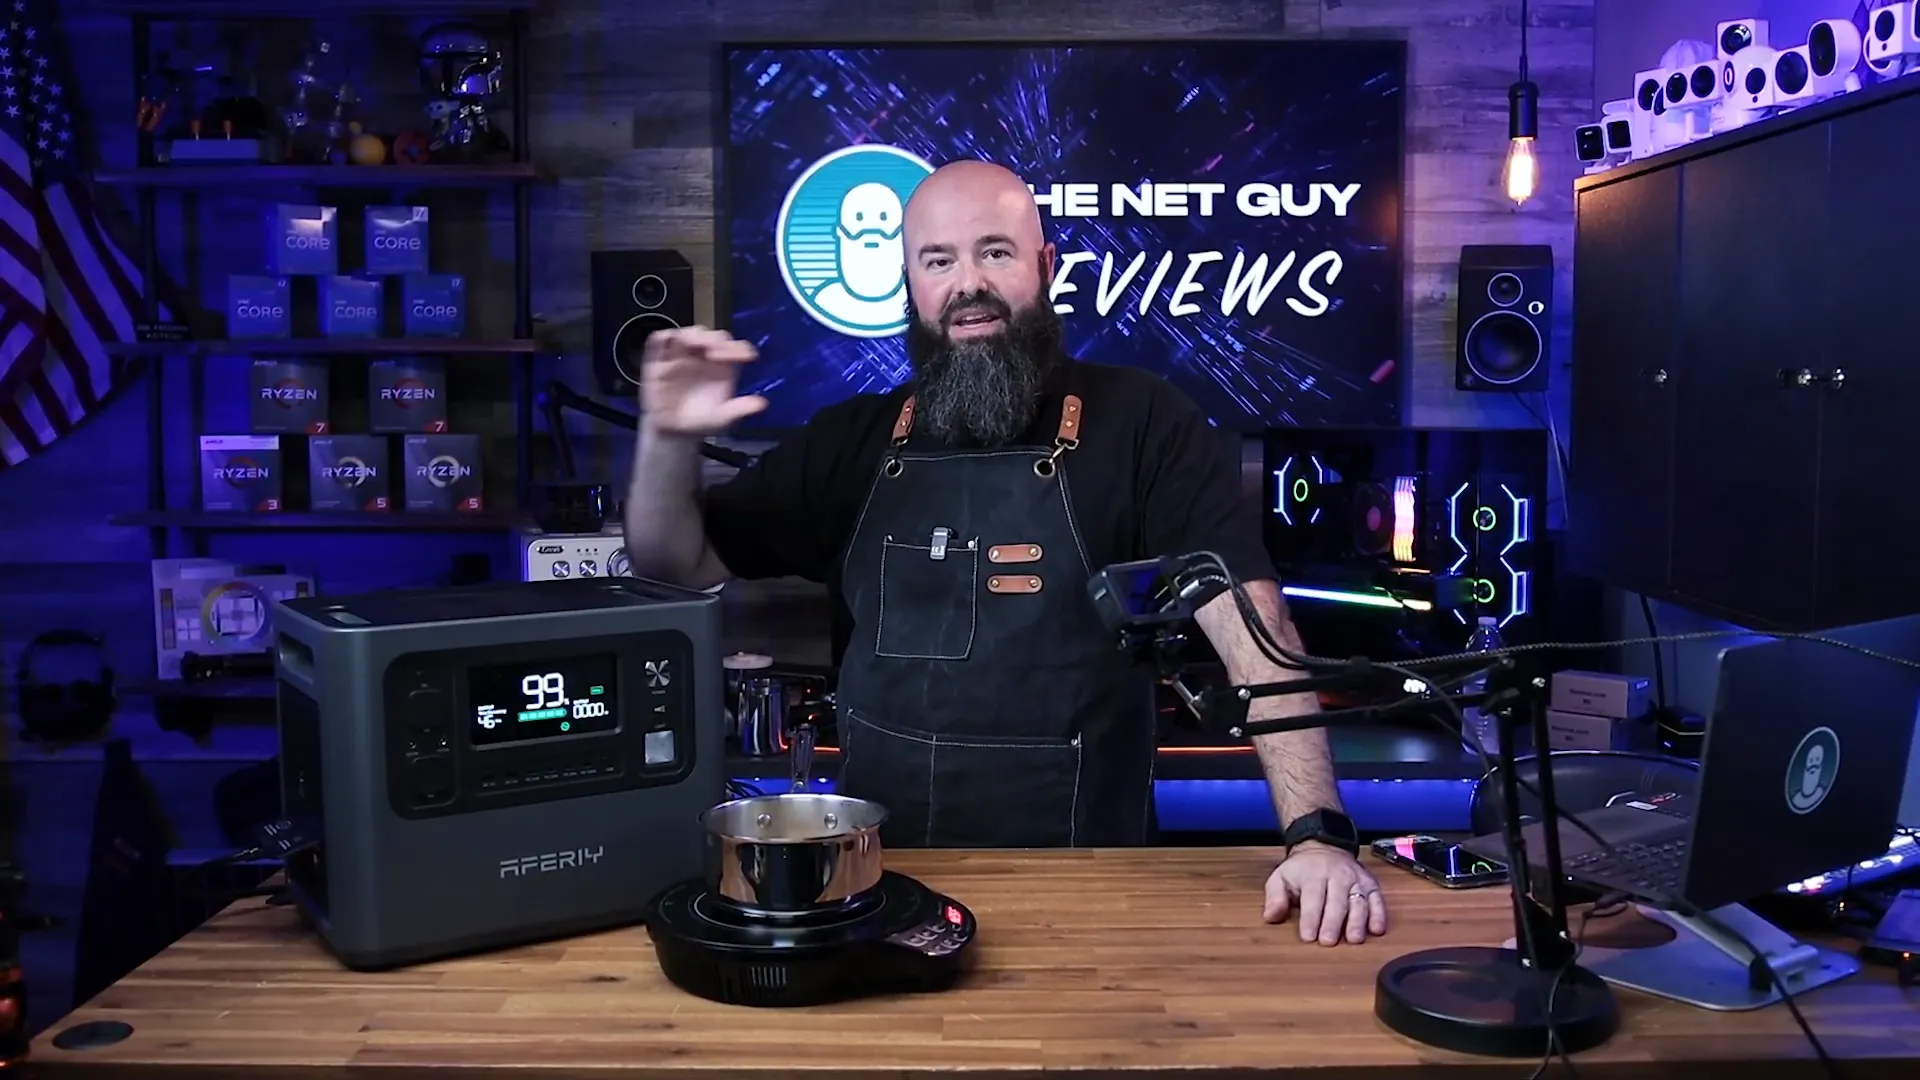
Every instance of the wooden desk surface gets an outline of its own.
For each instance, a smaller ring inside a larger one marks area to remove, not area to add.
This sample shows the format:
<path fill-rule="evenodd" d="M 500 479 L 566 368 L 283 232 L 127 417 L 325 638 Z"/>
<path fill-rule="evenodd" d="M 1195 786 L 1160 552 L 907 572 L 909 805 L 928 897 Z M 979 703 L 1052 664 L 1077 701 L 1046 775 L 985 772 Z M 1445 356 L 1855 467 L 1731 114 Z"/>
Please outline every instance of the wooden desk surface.
<path fill-rule="evenodd" d="M 292 910 L 248 900 L 222 913 L 43 1035 L 31 1049 L 37 1073 L 286 1080 L 432 1069 L 436 1079 L 575 1076 L 759 1078 L 848 1074 L 891 1078 L 963 1071 L 973 1078 L 1029 1077 L 1066 1067 L 1082 1078 L 1152 1072 L 1244 1077 L 1301 1066 L 1352 1078 L 1418 1067 L 1520 1080 L 1535 1063 L 1469 1058 L 1432 1050 L 1385 1031 L 1371 1015 L 1375 974 L 1387 959 L 1424 946 L 1499 942 L 1512 934 L 1504 889 L 1449 892 L 1383 867 L 1396 921 L 1388 937 L 1360 947 L 1301 944 L 1294 927 L 1262 924 L 1258 896 L 1273 859 L 1269 850 L 1216 848 L 1058 852 L 889 852 L 889 865 L 969 904 L 982 922 L 976 969 L 954 991 L 808 1009 L 758 1010 L 713 1004 L 673 989 L 659 974 L 645 930 L 629 929 L 375 975 L 344 971 L 299 924 Z M 1609 1045 L 1575 1059 L 1587 1079 L 1715 1074 L 1821 1076 L 1816 1061 L 1785 1008 L 1720 1015 L 1621 991 L 1623 1030 Z M 1849 1079 L 1920 1076 L 1920 990 L 1898 991 L 1884 971 L 1873 970 L 1808 995 L 1801 1008 Z M 136 1034 L 111 1048 L 65 1053 L 50 1038 L 72 1022 L 122 1019 Z"/>

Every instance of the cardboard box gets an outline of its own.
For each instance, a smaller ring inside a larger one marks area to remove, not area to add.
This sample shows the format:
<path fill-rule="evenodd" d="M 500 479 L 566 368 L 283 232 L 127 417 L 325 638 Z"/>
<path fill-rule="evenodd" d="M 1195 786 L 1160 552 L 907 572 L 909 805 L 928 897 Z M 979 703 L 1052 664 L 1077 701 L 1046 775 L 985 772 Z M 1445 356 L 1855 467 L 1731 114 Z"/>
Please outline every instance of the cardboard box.
<path fill-rule="evenodd" d="M 254 433 L 295 434 L 325 434 L 329 429 L 328 365 L 321 361 L 298 359 L 255 359 L 250 366 L 250 425 Z"/>
<path fill-rule="evenodd" d="M 384 282 L 378 278 L 337 275 L 320 279 L 319 297 L 321 333 L 328 338 L 376 338 L 384 335 Z"/>
<path fill-rule="evenodd" d="M 315 511 L 342 511 L 385 512 L 392 508 L 388 437 L 376 435 L 335 435 L 314 438 L 309 441 L 310 508 Z"/>
<path fill-rule="evenodd" d="M 368 206 L 365 212 L 365 273 L 392 276 L 429 273 L 430 268 L 428 237 L 429 209 L 424 206 Z"/>
<path fill-rule="evenodd" d="M 338 273 L 337 210 L 333 207 L 308 205 L 278 204 L 273 207 L 269 217 L 269 267 L 277 275 L 331 276 Z"/>
<path fill-rule="evenodd" d="M 1550 709 L 1605 717 L 1630 719 L 1643 716 L 1651 709 L 1652 697 L 1650 682 L 1646 677 L 1574 670 L 1554 672 L 1551 680 Z"/>
<path fill-rule="evenodd" d="M 413 274 L 402 277 L 404 335 L 410 337 L 457 338 L 465 334 L 465 311 L 464 278 L 459 275 L 429 274 Z"/>
<path fill-rule="evenodd" d="M 405 479 L 404 484 L 406 510 L 414 512 L 470 513 L 484 510 L 483 487 L 484 475 L 480 458 L 480 441 L 478 435 L 464 434 L 408 435 L 404 440 Z"/>
<path fill-rule="evenodd" d="M 228 279 L 227 332 L 231 340 L 285 339 L 292 334 L 291 293 L 288 279 L 283 276 L 230 275 Z"/>
<path fill-rule="evenodd" d="M 430 359 L 375 360 L 369 367 L 369 431 L 376 433 L 445 433 L 448 428 L 445 367 L 442 361 Z"/>
<path fill-rule="evenodd" d="M 279 437 L 275 435 L 206 435 L 199 438 L 202 509 L 208 511 L 274 512 L 284 509 L 284 495 Z"/>

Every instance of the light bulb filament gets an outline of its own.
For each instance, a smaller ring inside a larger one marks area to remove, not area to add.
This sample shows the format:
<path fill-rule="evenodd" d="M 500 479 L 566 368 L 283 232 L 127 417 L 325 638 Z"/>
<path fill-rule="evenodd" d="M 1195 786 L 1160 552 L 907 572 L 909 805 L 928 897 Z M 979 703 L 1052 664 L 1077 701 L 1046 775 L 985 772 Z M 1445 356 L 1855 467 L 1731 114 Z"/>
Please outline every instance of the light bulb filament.
<path fill-rule="evenodd" d="M 1525 203 L 1536 191 L 1539 177 L 1538 164 L 1534 150 L 1534 140 L 1528 136 L 1511 139 L 1502 174 L 1503 184 L 1507 197 L 1517 205 Z"/>

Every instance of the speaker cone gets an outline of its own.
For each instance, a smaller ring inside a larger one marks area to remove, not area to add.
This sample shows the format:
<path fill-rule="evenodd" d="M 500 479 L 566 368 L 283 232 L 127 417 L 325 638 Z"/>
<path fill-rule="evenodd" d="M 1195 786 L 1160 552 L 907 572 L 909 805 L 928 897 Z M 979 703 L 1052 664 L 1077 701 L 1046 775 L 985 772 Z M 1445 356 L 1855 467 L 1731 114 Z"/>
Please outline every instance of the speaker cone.
<path fill-rule="evenodd" d="M 1488 384 L 1503 385 L 1518 382 L 1532 372 L 1540 361 L 1544 344 L 1539 330 L 1526 318 L 1515 312 L 1504 310 L 1485 314 L 1470 327 L 1465 339 L 1465 355 L 1469 369 Z"/>

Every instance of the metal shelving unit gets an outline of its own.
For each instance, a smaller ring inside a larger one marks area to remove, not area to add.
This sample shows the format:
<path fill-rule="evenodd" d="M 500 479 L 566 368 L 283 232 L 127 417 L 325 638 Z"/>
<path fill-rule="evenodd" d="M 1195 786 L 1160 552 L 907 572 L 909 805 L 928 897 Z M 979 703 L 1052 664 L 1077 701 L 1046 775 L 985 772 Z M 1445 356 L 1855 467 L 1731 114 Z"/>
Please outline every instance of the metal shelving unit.
<path fill-rule="evenodd" d="M 391 192 L 426 189 L 511 189 L 513 198 L 514 310 L 512 337 L 498 340 L 436 339 L 283 339 L 252 341 L 209 340 L 134 342 L 115 347 L 114 353 L 149 364 L 147 407 L 150 444 L 147 509 L 114 517 L 112 523 L 148 527 L 153 558 L 169 557 L 174 532 L 184 533 L 189 553 L 204 556 L 209 533 L 279 529 L 383 532 L 503 530 L 521 524 L 531 494 L 535 340 L 533 333 L 530 246 L 531 185 L 542 178 L 530 158 L 528 52 L 530 11 L 538 0 L 338 0 L 324 5 L 327 18 L 393 18 L 397 16 L 506 17 L 514 70 L 511 77 L 512 161 L 499 163 L 356 166 L 286 164 L 156 165 L 150 133 L 139 133 L 137 167 L 95 173 L 97 183 L 136 188 L 143 283 L 140 322 L 158 323 L 157 193 L 164 189 L 191 199 L 196 191 L 315 187 Z M 220 356 L 440 356 L 454 362 L 504 358 L 511 361 L 517 449 L 516 506 L 510 511 L 468 515 L 279 513 L 253 514 L 216 513 L 174 506 L 169 498 L 165 452 L 168 429 L 162 366 L 176 362 L 189 364 L 191 426 L 197 437 L 204 422 L 205 359 Z M 103 0 L 100 7 L 131 20 L 136 87 L 144 86 L 150 73 L 154 23 L 312 20 L 316 9 L 310 0 Z"/>

